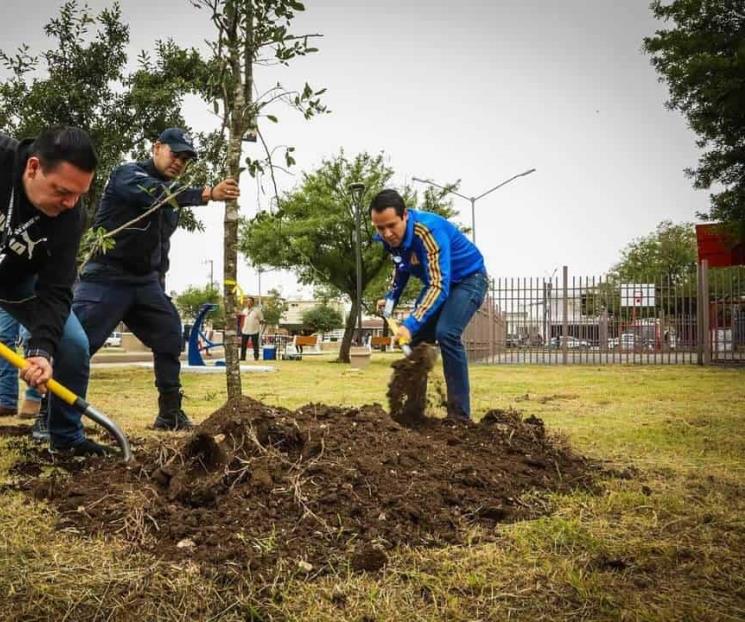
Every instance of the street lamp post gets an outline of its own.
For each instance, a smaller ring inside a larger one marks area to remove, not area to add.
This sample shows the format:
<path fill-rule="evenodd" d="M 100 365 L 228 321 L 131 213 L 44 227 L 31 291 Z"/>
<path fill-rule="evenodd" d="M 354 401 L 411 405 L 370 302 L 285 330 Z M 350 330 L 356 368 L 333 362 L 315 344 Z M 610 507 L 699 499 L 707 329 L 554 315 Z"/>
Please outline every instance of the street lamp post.
<path fill-rule="evenodd" d="M 426 179 L 422 179 L 415 177 L 412 178 L 413 181 L 429 184 L 430 185 L 444 190 L 450 193 L 467 200 L 471 203 L 472 221 L 472 240 L 475 244 L 476 238 L 475 211 L 475 202 L 484 197 L 519 177 L 525 176 L 535 172 L 536 168 L 533 168 L 516 175 L 502 182 L 478 196 L 474 197 L 470 197 Z"/>
<path fill-rule="evenodd" d="M 209 263 L 210 267 L 210 289 L 214 289 L 214 260 L 210 259 L 206 259 L 201 263 L 205 264 Z"/>
<path fill-rule="evenodd" d="M 350 184 L 349 188 L 354 206 L 356 237 L 355 235 L 356 255 L 356 294 L 357 316 L 357 344 L 362 346 L 362 262 L 361 239 L 361 214 L 360 205 L 363 194 L 365 190 L 365 184 L 358 182 Z"/>

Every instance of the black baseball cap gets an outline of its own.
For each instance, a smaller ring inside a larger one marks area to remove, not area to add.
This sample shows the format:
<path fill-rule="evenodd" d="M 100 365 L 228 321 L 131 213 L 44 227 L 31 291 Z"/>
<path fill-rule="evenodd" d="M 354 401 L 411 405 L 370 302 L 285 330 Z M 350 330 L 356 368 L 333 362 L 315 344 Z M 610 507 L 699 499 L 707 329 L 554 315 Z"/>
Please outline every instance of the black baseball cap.
<path fill-rule="evenodd" d="M 161 143 L 167 144 L 174 153 L 189 153 L 194 159 L 198 155 L 192 143 L 192 138 L 185 130 L 178 128 L 168 128 L 161 133 L 158 140 Z"/>

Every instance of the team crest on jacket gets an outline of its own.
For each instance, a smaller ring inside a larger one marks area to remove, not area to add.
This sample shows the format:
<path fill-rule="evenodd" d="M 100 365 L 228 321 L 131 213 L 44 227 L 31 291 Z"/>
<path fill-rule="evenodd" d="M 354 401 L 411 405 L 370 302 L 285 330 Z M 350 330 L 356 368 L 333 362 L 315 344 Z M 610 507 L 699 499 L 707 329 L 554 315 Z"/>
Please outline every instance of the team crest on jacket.
<path fill-rule="evenodd" d="M 409 261 L 410 265 L 419 265 L 419 260 L 415 252 L 412 251 L 412 253 Z"/>

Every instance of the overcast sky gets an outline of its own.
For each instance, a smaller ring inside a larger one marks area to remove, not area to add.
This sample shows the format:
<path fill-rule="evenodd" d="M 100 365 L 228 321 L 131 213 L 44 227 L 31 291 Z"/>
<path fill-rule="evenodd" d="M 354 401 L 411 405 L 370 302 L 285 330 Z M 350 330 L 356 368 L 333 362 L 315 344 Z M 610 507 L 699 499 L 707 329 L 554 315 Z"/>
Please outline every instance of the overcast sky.
<path fill-rule="evenodd" d="M 517 173 L 536 167 L 536 172 L 513 182 L 476 203 L 476 237 L 492 276 L 544 276 L 567 264 L 571 274 L 595 275 L 607 271 L 629 240 L 652 231 L 661 220 L 694 221 L 696 212 L 707 209 L 708 193 L 694 190 L 682 170 L 697 163 L 695 136 L 680 115 L 663 107 L 668 95 L 641 49 L 642 39 L 658 27 L 648 8 L 649 0 L 434 0 L 306 0 L 307 11 L 295 22 L 296 33 L 322 33 L 320 52 L 297 62 L 292 68 L 260 72 L 259 89 L 280 81 L 289 86 L 328 87 L 325 100 L 333 114 L 307 122 L 289 110 L 275 109 L 281 124 L 263 128 L 271 143 L 297 146 L 298 171 L 311 169 L 343 147 L 348 154 L 384 151 L 400 186 L 415 176 L 443 183 L 461 179 L 461 193 L 474 197 Z M 125 19 L 130 25 L 132 58 L 159 38 L 173 37 L 179 44 L 199 46 L 212 34 L 205 13 L 192 8 L 186 0 L 122 0 Z M 190 284 L 207 284 L 211 258 L 217 279 L 222 271 L 222 204 L 198 208 L 208 229 L 204 234 L 176 233 L 167 289 L 180 291 Z M 46 43 L 41 27 L 62 3 L 48 0 L 1 0 L 0 46 L 7 51 L 26 41 L 36 50 Z M 300 292 L 292 275 L 271 273 L 262 275 L 262 291 L 278 285 L 286 296 Z M 197 129 L 209 129 L 215 121 L 204 106 L 191 100 L 186 108 L 187 120 Z M 260 206 L 254 181 L 247 178 L 242 182 L 242 212 L 250 217 Z M 257 272 L 242 265 L 238 278 L 245 290 L 257 291 Z M 460 222 L 471 225 L 470 202 L 455 198 Z M 280 176 L 281 189 L 290 189 L 300 178 Z M 90 0 L 91 8 L 109 6 L 109 2 Z"/>

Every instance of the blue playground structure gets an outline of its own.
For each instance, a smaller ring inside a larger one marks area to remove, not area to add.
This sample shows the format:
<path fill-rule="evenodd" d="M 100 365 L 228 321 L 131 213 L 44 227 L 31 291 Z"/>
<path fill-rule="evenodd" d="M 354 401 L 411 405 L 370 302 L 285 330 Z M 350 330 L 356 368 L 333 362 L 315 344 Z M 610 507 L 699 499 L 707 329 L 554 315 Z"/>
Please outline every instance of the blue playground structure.
<path fill-rule="evenodd" d="M 219 306 L 213 303 L 205 303 L 200 308 L 194 323 L 191 329 L 188 342 L 188 364 L 191 366 L 207 366 L 202 356 L 202 352 L 206 352 L 214 348 L 223 346 L 223 342 L 217 343 L 209 340 L 204 332 L 203 328 L 204 320 L 209 313 Z M 215 366 L 225 366 L 224 360 L 215 362 Z M 202 342 L 200 345 L 200 338 Z"/>

